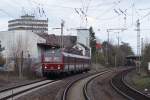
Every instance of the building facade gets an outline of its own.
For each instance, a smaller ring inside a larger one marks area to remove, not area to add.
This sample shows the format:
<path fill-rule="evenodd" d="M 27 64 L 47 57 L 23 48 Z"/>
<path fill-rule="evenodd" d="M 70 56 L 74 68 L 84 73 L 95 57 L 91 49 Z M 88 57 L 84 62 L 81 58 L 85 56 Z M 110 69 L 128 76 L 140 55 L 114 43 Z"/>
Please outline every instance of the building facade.
<path fill-rule="evenodd" d="M 27 14 L 23 16 L 22 15 L 20 19 L 16 19 L 8 21 L 8 31 L 19 30 L 28 30 L 38 34 L 43 33 L 49 34 L 48 33 L 48 19 L 44 20 L 36 19 L 35 16 L 32 16 Z"/>
<path fill-rule="evenodd" d="M 77 42 L 82 44 L 88 47 L 89 49 L 90 47 L 90 39 L 89 41 L 90 37 L 90 34 L 88 29 L 84 28 L 79 28 L 81 29 L 77 29 Z"/>
<path fill-rule="evenodd" d="M 24 54 L 25 59 L 28 55 L 29 53 L 30 55 L 30 57 L 34 59 L 39 58 L 41 58 L 38 56 L 41 56 L 40 51 L 40 49 L 37 44 L 40 43 L 46 43 L 46 40 L 41 37 L 33 32 L 21 30 L 16 30 L 18 31 L 1 31 L 0 33 L 0 37 L 1 45 L 6 49 L 2 51 L 4 52 L 2 52 L 5 57 L 8 58 L 12 57 L 15 55 L 13 54 L 18 54 L 18 53 L 20 54 L 23 50 Z"/>
<path fill-rule="evenodd" d="M 3 70 L 12 71 L 14 70 L 15 62 L 14 64 L 16 58 L 17 59 L 21 59 L 22 56 L 21 56 L 23 52 L 23 59 L 26 61 L 25 59 L 30 59 L 28 58 L 32 59 L 32 64 L 39 63 L 40 63 L 41 59 L 41 51 L 43 49 L 38 46 L 39 43 L 46 43 L 46 40 L 41 37 L 33 32 L 29 31 L 22 30 L 18 30 L 16 31 L 1 31 L 0 33 L 0 37 L 1 45 L 5 48 L 2 52 L 3 57 L 5 58 L 6 62 L 5 67 L 4 65 Z M 40 68 L 39 66 L 38 68 Z"/>

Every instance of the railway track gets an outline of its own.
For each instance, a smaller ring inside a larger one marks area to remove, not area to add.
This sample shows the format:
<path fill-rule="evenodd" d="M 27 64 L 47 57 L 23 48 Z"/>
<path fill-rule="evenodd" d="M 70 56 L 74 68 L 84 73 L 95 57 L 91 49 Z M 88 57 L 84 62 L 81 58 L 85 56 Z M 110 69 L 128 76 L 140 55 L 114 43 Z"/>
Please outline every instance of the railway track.
<path fill-rule="evenodd" d="M 125 82 L 124 78 L 127 73 L 129 70 L 126 70 L 116 75 L 111 81 L 111 86 L 118 92 L 127 98 L 127 99 L 132 100 L 150 100 L 150 98 L 146 95 L 138 91 L 131 87 Z"/>
<path fill-rule="evenodd" d="M 67 97 L 69 93 L 69 92 L 73 86 L 74 84 L 79 83 L 77 82 L 84 80 L 82 81 L 87 82 L 83 85 L 82 89 L 82 93 L 84 97 L 85 100 L 90 100 L 90 98 L 87 93 L 87 87 L 90 82 L 97 77 L 106 73 L 110 72 L 112 70 L 107 70 L 97 73 L 89 75 L 85 77 L 80 78 L 70 83 L 68 83 L 68 84 L 64 91 L 62 96 L 62 100 L 71 100 L 67 98 L 69 97 Z"/>
<path fill-rule="evenodd" d="M 50 84 L 57 82 L 57 81 L 52 80 L 48 80 L 44 79 L 45 80 L 41 80 L 34 82 L 22 85 L 13 87 L 11 88 L 5 89 L 0 91 L 0 100 L 7 100 L 11 99 L 12 100 L 17 98 L 25 94 L 29 93 L 33 91 L 44 87 Z"/>

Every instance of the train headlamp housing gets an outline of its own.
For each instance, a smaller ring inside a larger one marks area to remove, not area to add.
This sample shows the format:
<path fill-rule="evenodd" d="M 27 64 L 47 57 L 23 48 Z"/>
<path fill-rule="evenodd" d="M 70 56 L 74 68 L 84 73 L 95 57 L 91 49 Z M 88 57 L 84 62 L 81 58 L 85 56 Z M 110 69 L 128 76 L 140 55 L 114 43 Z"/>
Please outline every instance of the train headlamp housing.
<path fill-rule="evenodd" d="M 60 69 L 60 66 L 57 68 Z"/>
<path fill-rule="evenodd" d="M 58 69 L 61 69 L 60 65 L 58 65 Z"/>
<path fill-rule="evenodd" d="M 45 69 L 47 69 L 47 66 L 45 66 Z"/>

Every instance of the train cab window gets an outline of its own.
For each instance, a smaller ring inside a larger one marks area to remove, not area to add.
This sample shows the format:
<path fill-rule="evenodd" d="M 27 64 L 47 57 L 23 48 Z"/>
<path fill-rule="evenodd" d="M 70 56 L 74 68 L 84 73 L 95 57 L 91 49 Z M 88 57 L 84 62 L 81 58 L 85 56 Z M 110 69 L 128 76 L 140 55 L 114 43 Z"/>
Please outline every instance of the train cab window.
<path fill-rule="evenodd" d="M 46 63 L 47 62 L 60 62 L 61 60 L 61 50 L 59 49 L 48 49 L 50 50 L 46 50 L 44 55 Z"/>
<path fill-rule="evenodd" d="M 54 52 L 55 57 L 60 57 L 61 55 L 61 49 L 56 49 L 52 52 Z"/>

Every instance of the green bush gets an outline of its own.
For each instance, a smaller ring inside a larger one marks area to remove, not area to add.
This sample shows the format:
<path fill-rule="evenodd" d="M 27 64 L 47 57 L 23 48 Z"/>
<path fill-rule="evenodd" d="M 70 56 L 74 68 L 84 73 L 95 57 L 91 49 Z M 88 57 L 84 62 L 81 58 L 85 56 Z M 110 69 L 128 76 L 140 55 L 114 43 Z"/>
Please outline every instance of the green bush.
<path fill-rule="evenodd" d="M 134 79 L 134 81 L 135 85 L 143 89 L 146 88 L 150 87 L 150 78 L 148 77 L 140 77 L 136 79 Z"/>

